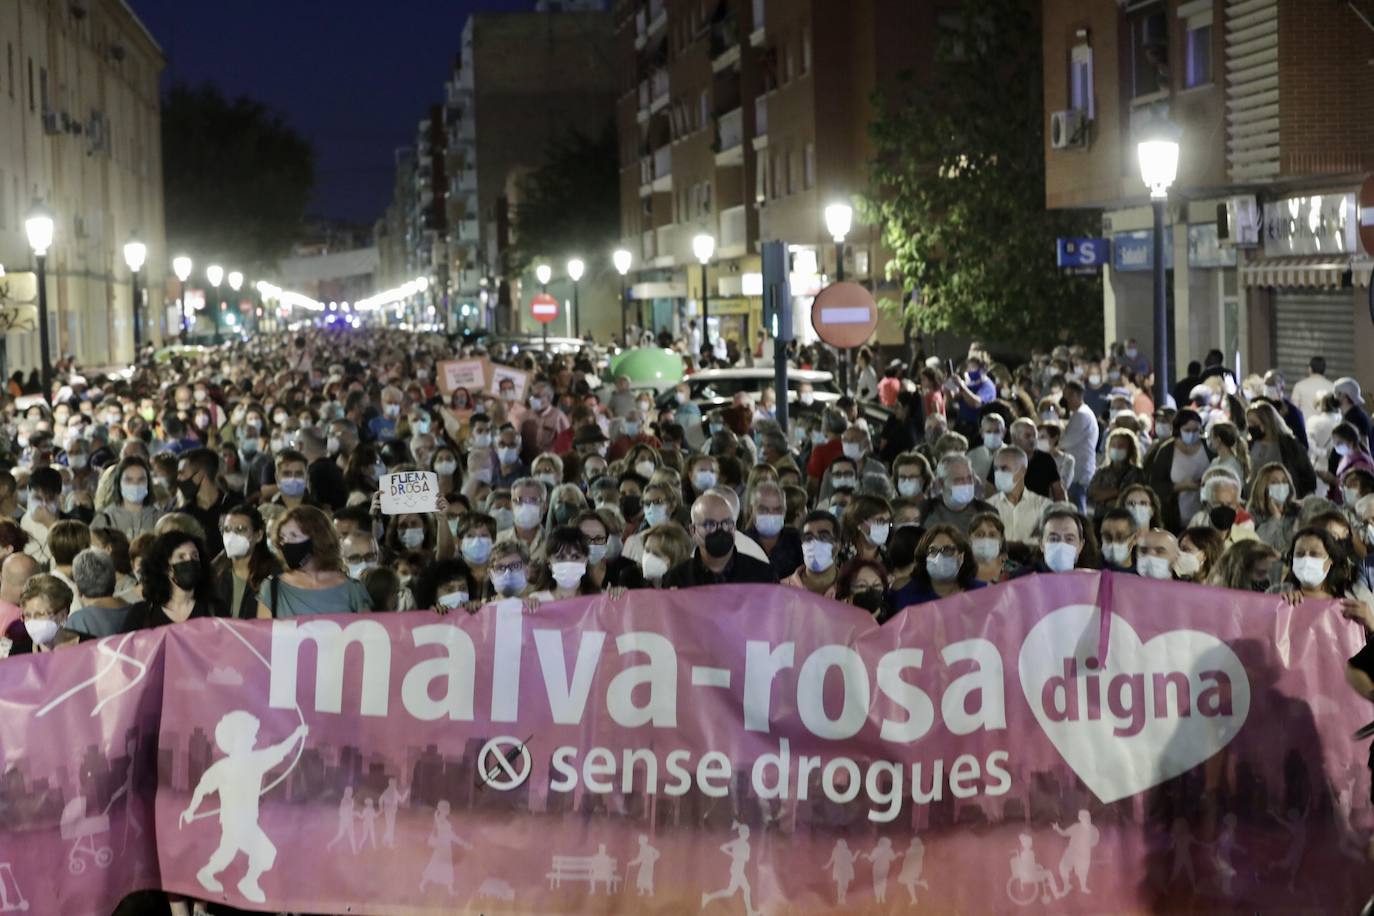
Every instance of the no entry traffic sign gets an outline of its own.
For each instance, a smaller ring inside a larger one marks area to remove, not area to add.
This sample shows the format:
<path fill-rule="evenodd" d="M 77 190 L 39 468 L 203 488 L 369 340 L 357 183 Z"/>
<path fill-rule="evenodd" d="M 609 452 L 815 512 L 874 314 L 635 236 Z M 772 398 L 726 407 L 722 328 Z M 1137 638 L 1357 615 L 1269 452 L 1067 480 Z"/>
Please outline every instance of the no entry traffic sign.
<path fill-rule="evenodd" d="M 849 282 L 838 282 L 828 286 L 819 293 L 814 300 L 811 315 L 813 327 L 822 341 L 838 348 L 848 348 L 862 345 L 872 336 L 877 324 L 877 306 L 871 293 L 860 284 Z"/>
<path fill-rule="evenodd" d="M 557 299 L 545 293 L 535 294 L 531 302 L 531 313 L 534 319 L 543 324 L 547 324 L 557 319 L 559 314 L 559 304 Z"/>

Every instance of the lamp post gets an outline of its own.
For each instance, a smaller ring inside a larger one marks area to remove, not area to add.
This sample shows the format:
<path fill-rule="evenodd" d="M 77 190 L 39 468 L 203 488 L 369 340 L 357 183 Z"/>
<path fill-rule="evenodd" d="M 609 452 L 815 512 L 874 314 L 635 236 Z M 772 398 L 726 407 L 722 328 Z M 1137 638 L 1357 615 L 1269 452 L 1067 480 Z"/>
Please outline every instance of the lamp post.
<path fill-rule="evenodd" d="M 1155 402 L 1158 407 L 1167 404 L 1169 355 L 1164 235 L 1168 190 L 1176 178 L 1179 154 L 1177 131 L 1168 129 L 1168 125 L 1157 125 L 1142 136 L 1137 148 L 1142 178 L 1149 190 L 1153 214 L 1153 289 Z"/>
<path fill-rule="evenodd" d="M 52 367 L 49 350 L 46 280 L 46 257 L 53 240 L 55 229 L 54 219 L 50 211 L 37 201 L 25 221 L 26 236 L 35 256 L 38 293 L 38 312 L 41 374 L 44 399 L 51 399 Z"/>
<path fill-rule="evenodd" d="M 844 259 L 845 251 L 844 240 L 850 230 L 852 223 L 852 207 L 843 203 L 836 203 L 826 206 L 823 215 L 827 230 L 835 242 L 836 264 L 836 282 L 844 282 Z M 839 381 L 842 392 L 849 393 L 848 379 L 849 349 L 846 348 L 840 352 Z"/>
<path fill-rule="evenodd" d="M 574 338 L 580 338 L 579 293 L 579 282 L 585 271 L 585 263 L 579 258 L 574 257 L 567 262 L 567 273 L 573 284 L 572 315 L 573 334 Z"/>
<path fill-rule="evenodd" d="M 629 290 L 626 279 L 632 263 L 632 253 L 624 248 L 616 250 L 613 254 L 613 264 L 621 277 L 622 295 L 622 345 L 626 348 L 630 347 L 627 335 L 627 315 L 629 303 Z"/>
<path fill-rule="evenodd" d="M 541 292 L 547 294 L 547 287 L 552 275 L 552 270 L 550 266 L 546 264 L 541 264 L 536 267 L 535 272 L 537 278 L 541 286 Z M 546 358 L 548 353 L 547 334 L 548 322 L 541 322 L 542 331 L 543 351 Z"/>
<path fill-rule="evenodd" d="M 228 283 L 232 291 L 237 294 L 243 285 L 244 279 L 244 275 L 238 270 L 228 272 L 227 278 Z M 235 309 L 230 311 L 226 318 L 233 319 L 230 326 L 238 327 L 238 304 L 236 301 Z"/>
<path fill-rule="evenodd" d="M 214 324 L 213 342 L 217 347 L 221 341 L 221 323 L 220 312 L 223 306 L 220 300 L 220 288 L 224 278 L 224 271 L 221 266 L 211 264 L 206 271 L 206 278 L 215 291 L 215 307 L 212 313 Z"/>
<path fill-rule="evenodd" d="M 179 281 L 180 289 L 179 309 L 181 314 L 181 322 L 180 335 L 183 345 L 186 341 L 189 318 L 185 300 L 186 283 L 193 269 L 193 263 L 190 257 L 182 255 L 173 259 L 173 271 Z"/>
<path fill-rule="evenodd" d="M 141 297 L 139 279 L 139 273 L 146 260 L 146 245 L 132 237 L 124 246 L 123 251 L 125 261 L 131 272 L 133 339 L 135 361 L 141 346 Z"/>
<path fill-rule="evenodd" d="M 695 236 L 693 240 L 693 251 L 701 266 L 702 302 L 702 317 L 703 339 L 707 345 L 711 344 L 709 325 L 709 316 L 708 264 L 714 252 L 715 238 L 709 234 L 703 233 Z"/>

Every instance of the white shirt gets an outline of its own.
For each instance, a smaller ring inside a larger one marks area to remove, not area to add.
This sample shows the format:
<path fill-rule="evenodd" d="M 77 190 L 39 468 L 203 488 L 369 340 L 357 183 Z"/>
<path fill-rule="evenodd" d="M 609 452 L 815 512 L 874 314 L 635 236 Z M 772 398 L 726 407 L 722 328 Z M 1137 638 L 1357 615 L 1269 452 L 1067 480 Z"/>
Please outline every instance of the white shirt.
<path fill-rule="evenodd" d="M 1293 388 L 1290 394 L 1290 398 L 1306 418 L 1312 418 L 1321 412 L 1319 404 L 1322 397 L 1332 391 L 1334 384 L 1323 375 L 1312 374 L 1298 382 Z"/>
<path fill-rule="evenodd" d="M 1008 541 L 1030 544 L 1036 543 L 1035 531 L 1044 509 L 1051 504 L 1051 500 L 1025 488 L 1020 499 L 1015 505 L 1003 494 L 998 492 L 987 501 L 997 509 L 1006 531 L 1005 536 Z"/>
<path fill-rule="evenodd" d="M 1340 412 L 1326 413 L 1320 412 L 1306 420 L 1306 429 L 1309 445 L 1309 454 L 1314 467 L 1325 468 L 1331 451 L 1331 437 L 1334 426 L 1341 422 L 1342 418 Z"/>
<path fill-rule="evenodd" d="M 34 520 L 30 511 L 25 512 L 20 520 L 20 526 L 29 535 L 30 540 L 24 551 L 40 563 L 48 563 L 52 560 L 47 545 L 50 529 Z"/>
<path fill-rule="evenodd" d="M 1075 466 L 1072 483 L 1086 485 L 1090 483 L 1096 466 L 1096 456 L 1099 431 L 1097 421 L 1090 408 L 1084 403 L 1071 414 L 1060 441 L 1060 449 L 1075 458 Z"/>

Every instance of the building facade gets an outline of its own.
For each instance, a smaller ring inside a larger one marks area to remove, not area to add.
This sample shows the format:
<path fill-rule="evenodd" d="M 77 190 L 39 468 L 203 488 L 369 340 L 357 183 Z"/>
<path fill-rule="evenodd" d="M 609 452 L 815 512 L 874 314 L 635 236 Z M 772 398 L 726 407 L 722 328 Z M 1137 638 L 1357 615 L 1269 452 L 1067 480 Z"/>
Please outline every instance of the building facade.
<path fill-rule="evenodd" d="M 1046 120 L 1046 205 L 1104 208 L 1103 234 L 1113 242 L 1111 260 L 1104 270 L 1104 311 L 1107 342 L 1135 337 L 1146 354 L 1152 351 L 1152 220 L 1134 149 L 1142 126 L 1164 118 L 1181 130 L 1179 174 L 1170 196 L 1166 248 L 1174 377 L 1189 360 L 1218 348 L 1244 375 L 1278 365 L 1292 383 L 1306 374 L 1307 361 L 1318 353 L 1328 359 L 1329 375 L 1355 375 L 1366 387 L 1374 383 L 1374 327 L 1370 319 L 1370 251 L 1359 242 L 1360 185 L 1374 165 L 1374 131 L 1364 113 L 1364 101 L 1374 96 L 1374 31 L 1351 4 L 1290 3 L 1283 0 L 1140 0 L 1091 4 L 1067 0 L 1045 0 L 1043 17 Z"/>
<path fill-rule="evenodd" d="M 47 293 L 51 356 L 73 353 L 86 367 L 128 363 L 133 357 L 133 286 L 123 253 L 125 243 L 135 237 L 148 247 L 140 285 L 146 292 L 142 339 L 160 340 L 169 331 L 163 291 L 170 268 L 164 226 L 159 80 L 165 61 L 158 45 L 124 0 L 10 0 L 0 6 L 0 262 L 7 276 L 0 278 L 0 314 L 5 322 L 4 345 L 0 352 L 6 372 L 40 365 L 35 313 L 29 308 L 35 297 L 34 259 L 23 224 L 36 202 L 50 209 L 55 221 L 54 239 L 47 258 Z"/>
<path fill-rule="evenodd" d="M 620 138 L 622 222 L 625 245 L 635 256 L 632 309 L 647 328 L 675 332 L 701 315 L 703 285 L 692 239 L 703 233 L 716 239 L 705 285 L 710 332 L 748 347 L 762 328 L 760 242 L 783 239 L 791 246 L 795 331 L 801 340 L 813 339 L 808 308 L 817 291 L 836 276 L 836 248 L 825 227 L 823 209 L 869 190 L 866 165 L 872 153 L 867 130 L 874 117 L 873 92 L 905 70 L 919 71 L 931 59 L 939 4 L 894 0 L 856 0 L 842 4 L 817 0 L 624 0 L 616 7 L 617 121 Z M 845 245 L 845 277 L 880 286 L 884 260 L 878 227 L 864 225 L 857 214 Z M 879 337 L 900 337 L 900 330 L 884 321 Z"/>

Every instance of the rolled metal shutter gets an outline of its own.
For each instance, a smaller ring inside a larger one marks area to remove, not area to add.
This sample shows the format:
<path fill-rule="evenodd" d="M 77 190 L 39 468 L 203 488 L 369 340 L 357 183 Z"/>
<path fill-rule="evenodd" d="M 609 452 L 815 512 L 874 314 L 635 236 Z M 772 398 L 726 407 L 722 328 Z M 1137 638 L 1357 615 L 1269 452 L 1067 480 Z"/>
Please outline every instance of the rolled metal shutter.
<path fill-rule="evenodd" d="M 1290 385 L 1307 376 L 1310 358 L 1319 355 L 1327 360 L 1327 378 L 1355 375 L 1354 315 L 1349 291 L 1326 294 L 1312 292 L 1298 293 L 1275 292 L 1273 318 L 1274 364 L 1283 371 Z"/>

